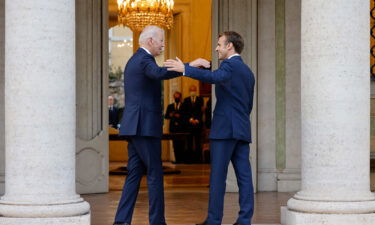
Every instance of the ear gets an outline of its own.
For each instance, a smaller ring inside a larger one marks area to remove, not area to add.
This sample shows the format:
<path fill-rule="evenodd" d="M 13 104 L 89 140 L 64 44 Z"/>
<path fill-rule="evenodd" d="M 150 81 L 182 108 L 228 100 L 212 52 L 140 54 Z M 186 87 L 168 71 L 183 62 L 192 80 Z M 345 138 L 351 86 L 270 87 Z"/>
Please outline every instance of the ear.
<path fill-rule="evenodd" d="M 147 42 L 149 46 L 152 46 L 153 42 L 153 39 L 151 38 L 149 38 Z"/>
<path fill-rule="evenodd" d="M 229 50 L 234 48 L 233 44 L 234 43 L 230 42 L 227 44 L 227 49 Z"/>

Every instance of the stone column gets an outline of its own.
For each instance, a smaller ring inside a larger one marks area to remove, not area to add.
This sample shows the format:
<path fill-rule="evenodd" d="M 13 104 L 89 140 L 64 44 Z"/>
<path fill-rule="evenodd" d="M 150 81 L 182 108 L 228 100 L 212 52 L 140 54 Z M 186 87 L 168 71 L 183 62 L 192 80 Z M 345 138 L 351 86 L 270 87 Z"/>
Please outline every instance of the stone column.
<path fill-rule="evenodd" d="M 5 122 L 4 124 L 5 118 L 5 113 L 4 100 L 5 100 L 4 93 L 5 95 L 4 88 L 4 67 L 5 59 L 4 61 L 5 47 L 5 3 L 4 1 L 0 1 L 0 195 L 3 195 L 5 190 L 4 178 L 5 166 Z"/>
<path fill-rule="evenodd" d="M 5 131 L 6 160 L 5 177 L 5 194 L 0 201 L 0 224 L 13 225 L 13 224 L 84 225 L 90 224 L 89 204 L 77 195 L 75 189 L 75 114 L 76 110 L 75 101 L 75 0 L 41 0 L 37 1 L 21 0 L 5 0 L 6 13 L 5 56 Z"/>
<path fill-rule="evenodd" d="M 302 0 L 302 42 L 301 68 L 302 150 L 302 190 L 287 202 L 286 225 L 348 225 L 356 224 L 367 225 L 374 224 L 375 218 L 375 199 L 374 194 L 370 192 L 369 168 L 370 114 L 369 39 L 369 3 L 355 0 Z"/>

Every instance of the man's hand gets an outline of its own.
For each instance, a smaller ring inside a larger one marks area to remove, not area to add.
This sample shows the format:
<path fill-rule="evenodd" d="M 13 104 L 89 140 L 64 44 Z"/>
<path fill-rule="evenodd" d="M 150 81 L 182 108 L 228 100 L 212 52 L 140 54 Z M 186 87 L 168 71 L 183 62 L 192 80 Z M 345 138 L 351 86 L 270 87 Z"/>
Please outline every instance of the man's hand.
<path fill-rule="evenodd" d="M 192 118 L 190 118 L 189 123 L 193 125 L 195 125 L 199 124 L 199 120 Z"/>
<path fill-rule="evenodd" d="M 168 60 L 164 62 L 164 67 L 167 67 L 167 70 L 170 71 L 174 71 L 182 73 L 186 72 L 185 71 L 185 66 L 181 60 L 177 57 L 176 56 L 176 60 L 170 59 L 168 59 Z"/>
<path fill-rule="evenodd" d="M 199 58 L 189 63 L 190 66 L 195 67 L 199 67 L 210 68 L 210 62 L 208 60 L 201 58 Z"/>

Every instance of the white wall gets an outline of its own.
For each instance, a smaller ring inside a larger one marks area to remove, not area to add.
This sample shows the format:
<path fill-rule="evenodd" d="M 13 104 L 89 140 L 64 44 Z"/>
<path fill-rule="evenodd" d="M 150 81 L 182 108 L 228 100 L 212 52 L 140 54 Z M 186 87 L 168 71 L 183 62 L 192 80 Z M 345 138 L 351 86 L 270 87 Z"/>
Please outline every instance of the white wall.
<path fill-rule="evenodd" d="M 301 19 L 300 15 L 301 11 L 301 0 L 285 0 L 284 37 L 276 37 L 276 5 L 274 0 L 262 0 L 258 2 L 258 113 L 258 191 L 269 191 L 290 192 L 299 190 L 300 184 L 300 174 L 301 128 L 300 77 L 300 67 L 301 63 L 300 56 L 301 46 L 300 42 L 301 38 Z M 276 138 L 277 134 L 276 127 L 277 117 L 276 104 L 276 62 L 277 58 L 276 42 L 276 38 L 285 38 L 284 49 L 285 54 L 283 59 L 285 64 L 285 84 L 282 88 L 285 94 L 285 117 L 283 122 L 285 126 L 284 130 L 285 134 L 285 161 L 282 167 L 277 168 L 277 157 L 280 161 L 280 155 L 276 153 L 277 143 Z"/>
<path fill-rule="evenodd" d="M 258 89 L 258 171 L 258 191 L 277 191 L 277 178 L 275 146 L 276 142 L 276 135 L 275 131 L 276 125 L 275 98 L 275 79 L 276 67 L 275 63 L 276 59 L 275 52 L 275 0 L 261 0 L 258 5 Z"/>

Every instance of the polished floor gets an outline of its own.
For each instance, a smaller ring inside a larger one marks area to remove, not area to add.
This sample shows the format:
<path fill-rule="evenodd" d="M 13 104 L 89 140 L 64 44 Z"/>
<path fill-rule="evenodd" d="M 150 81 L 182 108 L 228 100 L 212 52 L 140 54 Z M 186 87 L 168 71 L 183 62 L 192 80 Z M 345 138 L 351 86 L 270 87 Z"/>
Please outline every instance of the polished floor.
<path fill-rule="evenodd" d="M 188 225 L 203 221 L 206 215 L 208 196 L 209 170 L 209 165 L 195 164 L 197 165 L 180 165 L 166 164 L 166 166 L 172 167 L 181 171 L 180 174 L 164 175 L 165 191 L 165 214 L 168 225 Z M 120 176 L 110 176 L 110 192 L 105 194 L 82 195 L 91 205 L 92 225 L 112 225 L 125 176 Z M 280 224 L 280 206 L 285 205 L 287 201 L 293 194 L 289 193 L 262 192 L 255 194 L 255 212 L 252 223 L 255 224 Z M 147 189 L 145 179 L 143 179 L 135 208 L 132 225 L 148 225 L 148 206 Z M 238 210 L 238 193 L 227 193 L 225 197 L 225 204 L 223 224 L 234 224 Z M 110 169 L 121 165 L 121 163 L 111 163 Z"/>

